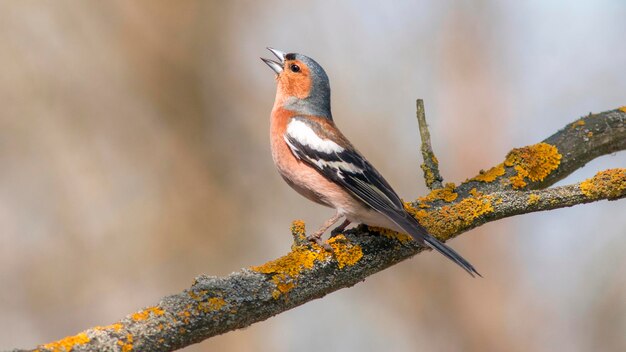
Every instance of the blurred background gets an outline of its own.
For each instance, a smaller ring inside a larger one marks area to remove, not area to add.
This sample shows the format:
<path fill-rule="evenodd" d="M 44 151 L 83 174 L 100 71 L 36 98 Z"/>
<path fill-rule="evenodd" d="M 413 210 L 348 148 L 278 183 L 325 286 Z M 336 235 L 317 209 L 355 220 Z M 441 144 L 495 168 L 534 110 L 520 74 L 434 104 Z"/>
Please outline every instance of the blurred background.
<path fill-rule="evenodd" d="M 334 120 L 406 200 L 424 194 L 414 100 L 423 97 L 434 145 L 445 181 L 458 183 L 501 161 L 510 148 L 536 143 L 580 116 L 626 105 L 626 1 L 579 1 L 315 1 L 16 1 L 0 1 L 0 349 L 31 346 L 68 336 L 95 325 L 106 325 L 189 286 L 198 274 L 222 275 L 286 254 L 292 241 L 288 230 L 292 219 L 304 219 L 312 230 L 333 213 L 300 197 L 285 184 L 272 165 L 268 140 L 269 116 L 275 93 L 273 74 L 257 57 L 271 57 L 265 46 L 308 54 L 324 66 L 332 80 Z M 438 255 L 425 253 L 369 278 L 365 282 L 244 329 L 191 346 L 186 351 L 482 351 L 626 351 L 626 202 L 621 200 L 516 217 L 479 227 L 450 243 L 485 275 L 476 281 Z M 580 181 L 605 168 L 626 166 L 626 153 L 599 158 L 561 183 Z"/>

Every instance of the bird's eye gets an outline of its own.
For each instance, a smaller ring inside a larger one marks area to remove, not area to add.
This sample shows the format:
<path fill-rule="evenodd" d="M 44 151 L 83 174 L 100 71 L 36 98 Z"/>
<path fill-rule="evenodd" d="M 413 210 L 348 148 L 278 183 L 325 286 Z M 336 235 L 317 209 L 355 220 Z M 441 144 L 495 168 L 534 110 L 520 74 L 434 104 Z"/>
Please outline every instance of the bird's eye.
<path fill-rule="evenodd" d="M 290 70 L 295 73 L 300 72 L 300 70 L 301 70 L 299 66 L 295 64 L 291 64 L 290 66 Z"/>

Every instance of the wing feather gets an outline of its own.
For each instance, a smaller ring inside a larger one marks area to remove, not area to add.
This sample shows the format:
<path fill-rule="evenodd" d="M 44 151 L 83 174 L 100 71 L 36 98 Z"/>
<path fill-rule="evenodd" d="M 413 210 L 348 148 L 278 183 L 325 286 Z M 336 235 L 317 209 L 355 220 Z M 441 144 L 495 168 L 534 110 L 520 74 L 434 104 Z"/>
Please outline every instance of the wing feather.
<path fill-rule="evenodd" d="M 330 180 L 345 187 L 355 197 L 374 209 L 387 213 L 392 209 L 403 212 L 403 205 L 399 197 L 387 182 L 371 164 L 341 136 L 342 145 L 328 138 L 319 122 L 301 117 L 294 117 L 288 126 L 284 137 L 293 154 L 299 159 L 309 164 Z"/>
<path fill-rule="evenodd" d="M 435 249 L 467 271 L 471 275 L 480 275 L 472 265 L 451 248 L 440 242 L 429 234 L 419 222 L 405 211 L 399 197 L 382 176 L 336 129 L 332 129 L 332 133 L 327 129 L 322 128 L 323 123 L 333 123 L 326 121 L 317 121 L 311 118 L 295 117 L 288 124 L 284 138 L 295 157 L 309 164 L 330 180 L 342 186 L 366 205 L 380 212 L 386 216 L 420 243 Z"/>

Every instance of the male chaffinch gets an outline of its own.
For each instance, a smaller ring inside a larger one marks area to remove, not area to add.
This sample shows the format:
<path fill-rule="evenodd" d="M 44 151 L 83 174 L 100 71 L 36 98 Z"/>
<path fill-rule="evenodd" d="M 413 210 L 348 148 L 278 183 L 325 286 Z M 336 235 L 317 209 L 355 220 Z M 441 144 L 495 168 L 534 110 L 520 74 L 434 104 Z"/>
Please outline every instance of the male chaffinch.
<path fill-rule="evenodd" d="M 333 122 L 330 105 L 330 88 L 328 76 L 318 63 L 305 55 L 294 53 L 284 53 L 276 49 L 268 48 L 280 61 L 261 58 L 277 75 L 277 92 L 271 116 L 270 136 L 273 161 L 284 180 L 294 189 L 308 199 L 336 210 L 336 214 L 322 225 L 319 230 L 306 238 L 324 246 L 320 236 L 343 216 L 346 220 L 333 231 L 333 235 L 342 231 L 352 222 L 382 227 L 410 234 L 418 243 L 435 249 L 467 271 L 470 275 L 479 274 L 473 266 L 452 249 L 431 236 L 419 222 L 405 210 L 399 197 L 383 177 L 352 145 Z"/>

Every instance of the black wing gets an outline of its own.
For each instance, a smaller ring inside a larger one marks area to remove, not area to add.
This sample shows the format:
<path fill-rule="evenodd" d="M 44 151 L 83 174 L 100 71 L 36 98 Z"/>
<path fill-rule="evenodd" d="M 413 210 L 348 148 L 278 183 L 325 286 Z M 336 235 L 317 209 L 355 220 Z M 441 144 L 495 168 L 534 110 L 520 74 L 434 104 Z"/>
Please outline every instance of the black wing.
<path fill-rule="evenodd" d="M 327 178 L 342 186 L 363 203 L 383 214 L 405 231 L 421 244 L 425 244 L 438 251 L 467 271 L 470 275 L 479 274 L 470 263 L 452 249 L 431 236 L 419 222 L 405 211 L 401 200 L 392 188 L 377 170 L 341 136 L 340 141 L 335 142 L 330 138 L 330 134 L 324 130 L 319 122 L 301 117 L 294 117 L 287 127 L 287 131 L 284 136 L 286 142 L 295 156 L 316 169 Z"/>
<path fill-rule="evenodd" d="M 353 195 L 368 206 L 386 214 L 392 209 L 396 212 L 404 213 L 402 201 L 388 183 L 372 165 L 350 145 L 341 146 L 325 138 L 316 134 L 326 145 L 317 144 L 301 131 L 296 132 L 288 127 L 285 140 L 296 157 L 315 168 L 326 177 L 334 182 L 343 186 Z M 299 117 L 294 117 L 291 123 L 302 123 L 301 128 L 310 128 L 310 133 L 320 133 L 321 129 L 317 122 Z"/>

